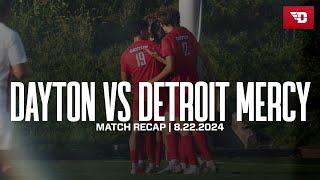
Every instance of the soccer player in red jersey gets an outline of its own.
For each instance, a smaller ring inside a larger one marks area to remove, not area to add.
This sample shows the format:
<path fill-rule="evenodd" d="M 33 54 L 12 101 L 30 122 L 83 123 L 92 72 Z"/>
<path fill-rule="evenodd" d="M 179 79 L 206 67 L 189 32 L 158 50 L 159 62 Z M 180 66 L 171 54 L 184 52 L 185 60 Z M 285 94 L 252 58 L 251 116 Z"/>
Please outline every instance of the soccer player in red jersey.
<path fill-rule="evenodd" d="M 212 72 L 208 57 L 201 47 L 192 33 L 185 28 L 180 26 L 180 14 L 178 10 L 172 7 L 168 7 L 159 10 L 158 15 L 157 15 L 163 29 L 167 34 L 163 39 L 161 45 L 161 55 L 165 58 L 166 62 L 165 61 L 166 66 L 161 73 L 150 81 L 151 83 L 159 81 L 167 77 L 172 74 L 171 82 L 188 82 L 195 83 L 198 81 L 197 62 L 199 55 L 205 64 L 209 73 L 208 74 L 209 78 L 212 79 Z M 196 156 L 194 155 L 193 136 L 200 150 L 207 162 L 207 166 L 206 171 L 216 171 L 216 167 L 211 154 L 205 135 L 201 132 L 195 132 L 193 135 L 189 132 L 181 131 L 181 141 L 184 152 L 190 165 L 189 170 L 183 173 L 188 174 L 194 174 L 198 173 Z M 171 160 L 168 167 L 164 170 L 175 171 L 177 164 L 177 138 L 174 133 L 166 132 L 165 131 L 170 155 L 169 159 Z M 180 123 L 182 128 L 184 122 L 180 121 L 180 89 L 176 87 L 175 96 L 175 117 L 177 123 Z M 168 113 L 165 114 L 168 118 Z"/>
<path fill-rule="evenodd" d="M 139 123 L 139 82 L 147 82 L 151 79 L 158 75 L 161 70 L 162 65 L 146 52 L 145 49 L 153 49 L 160 50 L 159 44 L 152 42 L 148 40 L 149 36 L 148 29 L 148 22 L 143 20 L 139 20 L 132 23 L 130 23 L 128 28 L 130 33 L 133 38 L 134 42 L 127 48 L 121 57 L 121 77 L 122 81 L 129 81 L 131 78 L 133 85 L 133 123 Z M 132 166 L 131 174 L 137 174 L 137 140 L 138 132 L 132 131 L 129 139 L 130 153 L 130 158 Z M 150 153 L 148 159 L 150 163 L 149 166 L 154 168 L 153 158 Z"/>
<path fill-rule="evenodd" d="M 151 145 L 149 145 L 150 141 L 146 141 L 146 150 L 147 154 L 150 151 L 154 151 L 154 155 L 155 161 L 156 170 L 157 172 L 160 168 L 161 157 L 162 151 L 162 140 L 165 147 L 166 153 L 167 151 L 167 146 L 165 136 L 165 134 L 158 131 L 155 135 L 155 144 Z M 158 43 L 160 46 L 162 38 L 165 36 L 165 33 L 162 28 L 161 29 L 160 23 L 157 19 L 156 13 L 152 13 L 154 14 L 147 15 L 144 19 L 148 22 L 149 26 L 148 30 L 150 34 L 149 40 L 153 42 Z M 167 93 L 162 93 L 160 98 L 164 100 L 164 101 L 168 101 L 168 98 Z M 161 111 L 164 113 L 166 108 L 164 107 L 160 107 Z M 147 168 L 146 171 L 147 173 L 151 170 Z M 151 133 L 148 133 L 147 136 L 151 136 Z M 152 150 L 150 149 L 153 148 Z"/>

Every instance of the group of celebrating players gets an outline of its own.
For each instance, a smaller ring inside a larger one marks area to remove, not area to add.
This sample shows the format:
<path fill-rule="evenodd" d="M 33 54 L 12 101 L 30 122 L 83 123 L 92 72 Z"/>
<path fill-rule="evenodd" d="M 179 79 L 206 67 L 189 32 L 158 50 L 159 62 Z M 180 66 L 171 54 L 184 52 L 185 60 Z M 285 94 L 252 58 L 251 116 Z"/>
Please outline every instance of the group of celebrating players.
<path fill-rule="evenodd" d="M 157 13 L 148 16 L 143 20 L 138 20 L 130 23 L 128 28 L 134 41 L 126 50 L 121 57 L 121 75 L 122 81 L 127 81 L 132 80 L 134 93 L 133 104 L 133 123 L 139 123 L 139 82 L 187 82 L 196 83 L 198 79 L 197 65 L 198 57 L 202 60 L 207 68 L 209 79 L 213 81 L 212 74 L 212 65 L 210 65 L 208 57 L 201 47 L 192 33 L 187 29 L 180 26 L 180 14 L 178 10 L 172 7 L 165 7 L 160 9 Z M 175 173 L 194 174 L 212 172 L 216 172 L 217 168 L 208 144 L 206 135 L 202 132 L 190 132 L 186 131 L 174 132 L 170 132 L 167 127 L 163 132 L 148 132 L 146 135 L 136 131 L 132 131 L 129 139 L 130 153 L 130 158 L 132 165 L 131 174 L 135 174 L 145 170 L 146 173 L 161 173 L 168 172 Z M 24 48 L 18 34 L 9 28 L 4 24 L 9 14 L 10 6 L 10 0 L 0 0 L 0 30 L 1 34 L 0 39 L 0 56 L 0 127 L 0 174 L 5 172 L 9 169 L 7 152 L 11 149 L 9 144 L 9 140 L 12 134 L 12 129 L 10 125 L 10 115 L 8 105 L 10 103 L 8 92 L 11 75 L 13 75 L 18 79 L 22 79 L 31 75 L 31 71 L 27 64 L 27 60 Z M 160 110 L 160 115 L 165 117 L 165 123 L 169 125 L 169 106 L 168 93 L 166 88 L 162 88 L 159 93 L 161 102 L 164 102 Z M 180 121 L 180 88 L 175 88 L 175 121 L 183 127 L 184 121 Z M 169 162 L 166 168 L 160 169 L 162 144 L 165 145 L 167 159 Z M 143 163 L 143 158 L 144 146 L 149 163 L 145 169 Z M 148 99 L 144 97 L 146 103 Z"/>
<path fill-rule="evenodd" d="M 121 58 L 121 77 L 122 81 L 132 81 L 133 85 L 133 123 L 139 123 L 139 82 L 187 82 L 196 83 L 198 79 L 197 65 L 198 57 L 203 61 L 206 68 L 209 79 L 213 80 L 212 67 L 206 54 L 193 34 L 187 29 L 180 25 L 180 13 L 175 7 L 163 7 L 155 13 L 144 18 L 144 20 L 139 20 L 129 23 L 128 28 L 134 42 L 126 49 Z M 208 144 L 206 135 L 202 132 L 190 132 L 186 131 L 174 132 L 169 132 L 167 127 L 163 132 L 149 132 L 145 134 L 136 131 L 132 131 L 129 139 L 131 167 L 131 174 L 134 174 L 145 171 L 147 173 L 182 173 L 187 175 L 212 172 L 216 172 L 217 168 Z M 165 105 L 160 108 L 160 115 L 165 117 L 165 124 L 169 123 L 169 115 L 168 90 L 164 88 L 160 90 L 160 100 Z M 178 86 L 175 90 L 175 123 L 179 123 L 183 128 L 184 121 L 180 121 L 180 90 Z M 169 162 L 166 168 L 160 169 L 162 141 L 165 147 L 167 159 Z M 144 147 L 149 164 L 145 167 L 143 163 L 143 157 Z M 146 103 L 148 99 L 144 97 Z"/>

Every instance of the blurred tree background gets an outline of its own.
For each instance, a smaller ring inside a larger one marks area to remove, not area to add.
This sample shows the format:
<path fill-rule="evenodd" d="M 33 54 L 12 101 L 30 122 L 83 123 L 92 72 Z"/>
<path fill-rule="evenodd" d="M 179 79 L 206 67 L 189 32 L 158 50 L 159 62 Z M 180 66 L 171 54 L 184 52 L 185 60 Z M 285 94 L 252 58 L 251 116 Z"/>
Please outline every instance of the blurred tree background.
<path fill-rule="evenodd" d="M 278 82 L 293 81 L 312 81 L 311 90 L 309 96 L 308 123 L 256 123 L 249 126 L 263 135 L 269 137 L 265 144 L 271 147 L 293 147 L 297 145 L 320 145 L 320 136 L 318 132 L 320 124 L 318 119 L 319 115 L 319 44 L 320 40 L 319 29 L 319 3 L 315 0 L 304 1 L 268 0 L 251 1 L 247 0 L 204 0 L 204 7 L 201 43 L 209 55 L 214 67 L 217 80 L 231 82 L 231 86 L 227 92 L 228 99 L 235 99 L 235 82 L 264 81 L 274 81 Z M 119 0 L 19 0 L 14 1 L 10 26 L 19 32 L 23 40 L 31 64 L 34 71 L 34 76 L 31 81 L 49 82 L 47 81 L 95 81 L 97 86 L 96 91 L 96 121 L 101 122 L 105 121 L 105 117 L 102 82 L 120 81 L 120 71 L 119 60 L 122 53 L 131 41 L 125 30 L 125 24 L 131 19 L 140 18 L 159 9 L 164 3 L 177 6 L 177 0 L 129 0 L 125 1 Z M 18 141 L 31 144 L 36 144 L 41 150 L 46 151 L 58 146 L 62 149 L 71 149 L 78 145 L 93 144 L 110 144 L 121 141 L 126 142 L 129 134 L 121 132 L 115 133 L 95 132 L 95 123 L 72 123 L 65 121 L 61 123 L 55 123 L 56 105 L 54 91 L 50 98 L 49 111 L 49 122 L 41 123 L 16 123 L 17 128 L 22 136 Z M 282 25 L 282 6 L 287 5 L 298 5 L 303 3 L 315 5 L 316 16 L 315 20 L 316 30 L 303 31 L 283 30 Z M 298 103 L 291 103 L 292 108 L 296 107 Z M 121 109 L 121 105 L 117 105 L 117 109 Z M 295 95 L 291 98 L 295 101 Z"/>

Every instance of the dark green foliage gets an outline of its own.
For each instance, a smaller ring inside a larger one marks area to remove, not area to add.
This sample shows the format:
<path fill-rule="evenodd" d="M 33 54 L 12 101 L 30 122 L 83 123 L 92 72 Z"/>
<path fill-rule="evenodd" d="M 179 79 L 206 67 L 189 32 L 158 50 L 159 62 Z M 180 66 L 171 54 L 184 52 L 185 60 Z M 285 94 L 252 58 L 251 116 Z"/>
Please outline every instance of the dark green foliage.
<path fill-rule="evenodd" d="M 320 146 L 320 137 L 319 133 L 320 127 L 320 123 L 319 119 L 320 115 L 319 105 L 320 99 L 320 70 L 320 26 L 320 2 L 313 0 L 309 0 L 304 3 L 304 5 L 314 6 L 315 12 L 315 30 L 311 31 L 303 31 L 298 34 L 299 38 L 303 39 L 302 52 L 303 56 L 299 60 L 299 68 L 297 74 L 298 79 L 301 81 L 310 82 L 312 83 L 309 95 L 307 107 L 308 113 L 308 121 L 305 123 L 299 123 L 296 128 L 294 134 L 299 137 L 297 144 L 300 145 L 312 144 Z"/>
<path fill-rule="evenodd" d="M 26 48 L 33 69 L 35 73 L 31 80 L 43 82 L 54 81 L 95 81 L 97 86 L 96 91 L 96 118 L 99 123 L 105 120 L 102 82 L 120 81 L 119 61 L 121 54 L 130 42 L 124 26 L 130 19 L 141 18 L 149 13 L 155 12 L 165 2 L 161 0 L 130 0 L 126 1 L 118 0 L 76 0 L 72 1 L 64 0 L 21 0 L 14 3 L 10 25 L 20 33 Z M 205 0 L 201 43 L 209 55 L 218 80 L 232 82 L 231 87 L 227 92 L 228 98 L 235 99 L 235 81 L 274 81 L 283 82 L 289 80 L 313 81 L 310 97 L 319 99 L 319 23 L 316 31 L 291 31 L 282 29 L 282 5 L 296 5 L 297 1 L 291 2 L 274 0 L 262 1 L 235 0 L 231 1 Z M 21 123 L 17 125 L 24 137 L 24 141 L 40 143 L 42 142 L 74 144 L 96 143 L 101 144 L 127 140 L 127 133 L 96 133 L 94 123 L 73 123 L 67 122 L 55 123 L 55 94 L 52 94 L 49 109 L 49 123 Z M 266 142 L 274 146 L 293 146 L 302 138 L 300 132 L 297 128 L 300 124 L 272 124 L 266 125 L 253 125 L 257 130 L 270 137 L 271 141 Z M 318 114 L 317 100 L 311 110 L 308 128 L 313 128 L 313 134 L 318 130 L 319 124 L 317 120 Z M 177 0 L 168 2 L 177 6 Z M 122 108 L 117 102 L 117 109 Z M 284 129 L 281 133 L 274 133 Z"/>

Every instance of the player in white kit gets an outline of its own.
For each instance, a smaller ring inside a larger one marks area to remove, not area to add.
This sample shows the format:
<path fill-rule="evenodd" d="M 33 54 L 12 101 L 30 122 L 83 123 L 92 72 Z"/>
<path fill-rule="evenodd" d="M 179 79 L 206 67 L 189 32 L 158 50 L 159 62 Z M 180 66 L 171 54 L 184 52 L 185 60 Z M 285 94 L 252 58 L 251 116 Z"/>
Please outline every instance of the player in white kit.
<path fill-rule="evenodd" d="M 5 24 L 9 17 L 10 8 L 11 0 L 0 0 L 0 174 L 6 173 L 10 167 L 9 164 L 9 152 L 11 148 L 11 142 L 12 130 L 10 108 L 10 90 L 11 76 L 19 80 L 31 75 L 31 71 L 26 64 L 27 60 L 24 48 L 18 33 L 9 28 Z"/>

